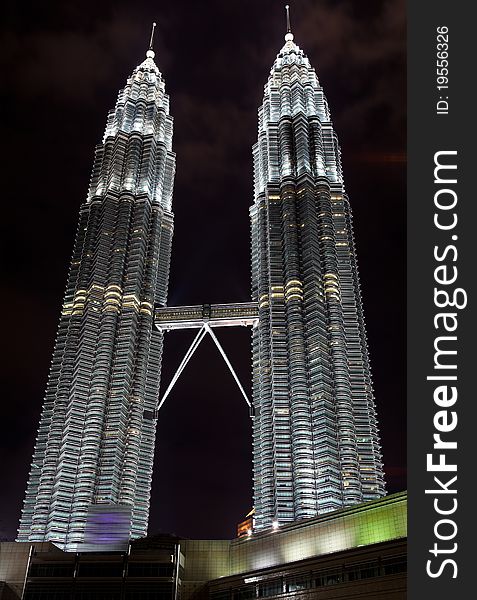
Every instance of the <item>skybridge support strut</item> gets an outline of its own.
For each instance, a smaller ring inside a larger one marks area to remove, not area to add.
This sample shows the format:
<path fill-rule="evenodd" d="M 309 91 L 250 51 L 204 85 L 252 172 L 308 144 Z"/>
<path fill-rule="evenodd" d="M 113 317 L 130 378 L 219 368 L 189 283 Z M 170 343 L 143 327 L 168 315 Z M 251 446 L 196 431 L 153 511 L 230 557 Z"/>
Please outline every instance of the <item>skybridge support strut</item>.
<path fill-rule="evenodd" d="M 224 360 L 249 408 L 249 414 L 253 419 L 254 413 L 253 407 L 228 357 L 214 332 L 208 320 L 204 319 L 201 324 L 198 332 L 186 353 L 174 375 L 156 409 L 156 414 L 163 405 L 183 371 L 202 341 L 206 334 L 210 335 Z M 214 326 L 227 326 L 231 324 L 252 325 L 255 323 L 255 319 L 251 319 L 248 323 L 244 323 L 242 318 L 233 323 L 228 322 L 226 323 L 214 324 Z M 189 323 L 184 327 L 184 325 L 177 327 L 169 327 L 165 324 L 160 328 L 166 331 L 178 328 L 196 328 L 198 323 Z"/>
<path fill-rule="evenodd" d="M 158 412 L 162 406 L 170 393 L 182 372 L 197 348 L 206 334 L 206 330 L 204 326 L 199 331 L 195 337 L 191 345 L 186 353 L 171 381 L 164 395 L 157 408 Z"/>
<path fill-rule="evenodd" d="M 223 348 L 219 342 L 215 334 L 210 326 L 206 323 L 204 327 L 208 333 L 209 333 L 222 356 L 237 384 L 249 408 L 250 412 L 250 416 L 254 417 L 252 406 L 241 384 L 239 379 L 232 366 Z"/>

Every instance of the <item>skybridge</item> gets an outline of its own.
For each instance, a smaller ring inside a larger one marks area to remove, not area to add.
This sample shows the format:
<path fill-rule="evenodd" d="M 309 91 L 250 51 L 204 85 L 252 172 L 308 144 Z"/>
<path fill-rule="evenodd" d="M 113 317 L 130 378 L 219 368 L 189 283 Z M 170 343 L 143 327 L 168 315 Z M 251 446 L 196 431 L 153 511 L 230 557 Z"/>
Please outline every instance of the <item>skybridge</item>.
<path fill-rule="evenodd" d="M 253 417 L 253 408 L 239 379 L 213 329 L 220 327 L 242 326 L 249 327 L 255 327 L 258 323 L 258 305 L 255 301 L 248 303 L 220 304 L 209 304 L 174 307 L 155 307 L 155 325 L 157 329 L 163 332 L 186 329 L 199 329 L 157 407 L 157 412 L 161 408 L 187 364 L 205 336 L 209 334 L 221 354 L 249 408 L 250 416 Z"/>
<path fill-rule="evenodd" d="M 190 306 L 155 308 L 155 324 L 158 329 L 165 331 L 194 328 L 202 328 L 206 322 L 211 327 L 246 326 L 255 326 L 258 322 L 258 306 L 256 302 L 251 302 L 247 303 L 221 304 L 209 304 Z"/>

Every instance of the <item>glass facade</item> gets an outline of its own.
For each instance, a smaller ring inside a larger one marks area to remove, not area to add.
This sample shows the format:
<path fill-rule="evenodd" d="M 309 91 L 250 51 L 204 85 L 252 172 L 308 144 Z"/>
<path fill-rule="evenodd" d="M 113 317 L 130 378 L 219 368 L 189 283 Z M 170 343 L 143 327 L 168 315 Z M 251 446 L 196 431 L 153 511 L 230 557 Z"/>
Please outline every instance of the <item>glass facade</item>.
<path fill-rule="evenodd" d="M 252 299 L 259 304 L 259 323 L 253 330 L 253 402 L 255 413 L 253 436 L 255 526 L 258 531 L 313 516 L 384 496 L 385 488 L 353 234 L 351 208 L 344 186 L 339 147 L 326 99 L 313 67 L 288 31 L 283 46 L 272 67 L 259 112 L 258 139 L 253 148 L 254 172 L 254 203 L 251 209 L 252 261 Z"/>
<path fill-rule="evenodd" d="M 159 389 L 163 334 L 153 326 L 155 305 L 165 306 L 168 286 L 173 220 L 171 209 L 175 156 L 172 150 L 172 118 L 162 76 L 154 61 L 154 52 L 149 50 L 144 61 L 133 71 L 108 118 L 103 141 L 97 146 L 88 197 L 80 209 L 79 223 L 61 316 L 19 529 L 18 541 L 51 541 L 67 551 L 79 550 L 87 537 L 88 544 L 103 543 L 108 527 L 123 532 L 127 539 L 145 536 L 147 529 L 156 426 L 155 410 Z M 101 512 L 90 508 L 102 504 Z"/>

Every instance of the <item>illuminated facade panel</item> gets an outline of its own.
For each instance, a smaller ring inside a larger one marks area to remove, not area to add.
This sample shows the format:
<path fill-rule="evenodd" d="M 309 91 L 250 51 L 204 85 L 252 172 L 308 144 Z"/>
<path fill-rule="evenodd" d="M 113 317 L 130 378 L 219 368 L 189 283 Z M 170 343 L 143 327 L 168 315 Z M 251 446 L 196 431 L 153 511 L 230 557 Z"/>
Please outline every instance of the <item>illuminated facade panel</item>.
<path fill-rule="evenodd" d="M 19 529 L 18 541 L 51 541 L 65 550 L 79 550 L 85 541 L 94 546 L 95 524 L 87 521 L 99 511 L 90 509 L 100 504 L 101 520 L 113 523 L 120 514 L 121 530 L 128 539 L 145 536 L 147 529 L 156 426 L 156 407 L 159 391 L 163 333 L 153 327 L 155 305 L 165 306 L 167 294 L 173 222 L 171 207 L 175 160 L 172 150 L 172 118 L 162 76 L 154 61 L 154 52 L 149 50 L 144 61 L 135 69 L 120 93 L 114 110 L 110 111 L 102 144 L 97 146 L 88 197 L 80 209 L 79 223 L 61 316 Z"/>
<path fill-rule="evenodd" d="M 289 31 L 271 70 L 259 112 L 258 139 L 253 148 L 254 170 L 254 203 L 251 209 L 252 261 L 252 300 L 258 303 L 259 315 L 258 326 L 253 329 L 253 402 L 255 413 L 253 436 L 255 527 L 259 530 L 310 517 L 380 497 L 385 494 L 383 472 L 353 234 L 351 209 L 344 185 L 338 141 L 331 120 L 327 102 L 315 71 Z"/>

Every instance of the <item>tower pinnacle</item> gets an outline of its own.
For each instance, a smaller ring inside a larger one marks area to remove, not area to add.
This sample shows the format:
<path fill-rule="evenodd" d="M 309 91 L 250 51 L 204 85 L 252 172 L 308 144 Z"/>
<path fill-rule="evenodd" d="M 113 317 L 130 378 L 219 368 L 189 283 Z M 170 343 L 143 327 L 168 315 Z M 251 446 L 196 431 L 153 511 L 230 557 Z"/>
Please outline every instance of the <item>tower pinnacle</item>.
<path fill-rule="evenodd" d="M 285 7 L 286 12 L 287 28 L 287 32 L 285 36 L 285 41 L 293 41 L 294 37 L 292 33 L 291 32 L 290 17 L 289 6 L 288 3 Z"/>
<path fill-rule="evenodd" d="M 153 50 L 153 41 L 156 24 L 156 22 L 153 22 L 152 27 L 150 39 L 149 48 L 146 53 L 146 57 L 149 58 L 154 58 L 155 54 Z"/>

